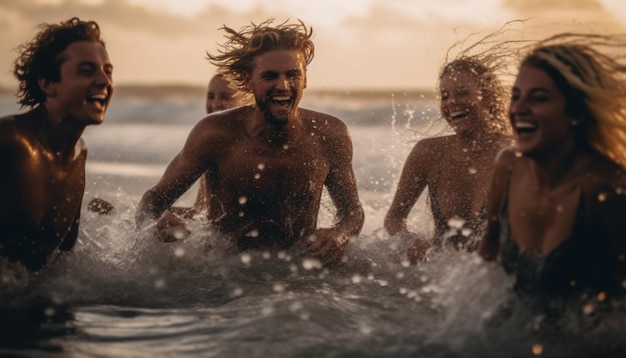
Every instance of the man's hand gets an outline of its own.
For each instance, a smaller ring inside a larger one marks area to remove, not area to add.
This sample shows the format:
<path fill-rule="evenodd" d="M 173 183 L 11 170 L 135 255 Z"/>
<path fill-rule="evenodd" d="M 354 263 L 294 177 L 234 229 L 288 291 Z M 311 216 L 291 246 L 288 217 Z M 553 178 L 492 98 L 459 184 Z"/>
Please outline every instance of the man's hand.
<path fill-rule="evenodd" d="M 326 228 L 315 230 L 315 233 L 307 238 L 308 244 L 308 250 L 310 254 L 321 262 L 325 266 L 336 264 L 341 261 L 346 246 L 349 240 L 345 234 L 337 234 L 336 230 Z"/>
<path fill-rule="evenodd" d="M 160 240 L 164 242 L 174 242 L 185 238 L 189 236 L 190 232 L 186 227 L 183 221 L 169 211 L 165 211 L 163 215 L 159 218 L 156 224 L 157 235 Z"/>
<path fill-rule="evenodd" d="M 428 241 L 413 234 L 414 240 L 412 244 L 407 251 L 407 255 L 410 263 L 414 265 L 420 262 L 426 261 L 427 256 L 427 252 L 431 245 Z"/>

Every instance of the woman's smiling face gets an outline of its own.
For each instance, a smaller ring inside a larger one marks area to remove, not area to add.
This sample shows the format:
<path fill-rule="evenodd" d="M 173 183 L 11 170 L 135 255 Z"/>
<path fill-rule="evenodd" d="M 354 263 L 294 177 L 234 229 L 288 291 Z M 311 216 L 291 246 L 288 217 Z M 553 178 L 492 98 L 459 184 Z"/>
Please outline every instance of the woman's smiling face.
<path fill-rule="evenodd" d="M 572 148 L 564 144 L 573 145 L 576 138 L 573 123 L 574 119 L 566 113 L 566 99 L 562 91 L 558 89 L 553 80 L 543 69 L 529 65 L 521 66 L 512 90 L 512 94 L 509 109 L 509 119 L 514 130 L 516 150 L 527 156 L 549 154 L 551 150 L 559 148 Z"/>

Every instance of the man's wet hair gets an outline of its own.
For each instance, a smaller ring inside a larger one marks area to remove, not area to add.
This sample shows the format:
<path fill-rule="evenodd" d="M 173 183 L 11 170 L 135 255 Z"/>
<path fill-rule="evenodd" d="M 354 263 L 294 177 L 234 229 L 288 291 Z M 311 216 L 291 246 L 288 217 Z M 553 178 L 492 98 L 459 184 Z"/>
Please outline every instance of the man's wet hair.
<path fill-rule="evenodd" d="M 225 25 L 220 29 L 225 31 L 227 40 L 218 50 L 218 54 L 214 55 L 207 52 L 207 59 L 218 68 L 219 72 L 230 78 L 241 92 L 249 92 L 244 83 L 243 73 L 251 73 L 254 57 L 272 50 L 295 50 L 301 52 L 307 65 L 314 59 L 314 45 L 311 39 L 314 30 L 298 19 L 298 23 L 288 24 L 287 21 L 274 25 L 274 19 L 271 18 L 258 24 L 253 23 L 243 27 L 238 31 Z"/>
<path fill-rule="evenodd" d="M 61 81 L 60 67 L 65 60 L 60 54 L 71 44 L 78 41 L 84 41 L 97 42 L 105 46 L 104 42 L 101 38 L 100 28 L 95 21 L 84 21 L 74 17 L 56 24 L 49 24 L 45 23 L 38 26 L 40 30 L 32 40 L 19 46 L 20 55 L 14 62 L 13 72 L 19 83 L 17 94 L 21 107 L 34 107 L 45 102 L 46 95 L 39 86 L 39 79 L 46 79 L 53 82 Z"/>

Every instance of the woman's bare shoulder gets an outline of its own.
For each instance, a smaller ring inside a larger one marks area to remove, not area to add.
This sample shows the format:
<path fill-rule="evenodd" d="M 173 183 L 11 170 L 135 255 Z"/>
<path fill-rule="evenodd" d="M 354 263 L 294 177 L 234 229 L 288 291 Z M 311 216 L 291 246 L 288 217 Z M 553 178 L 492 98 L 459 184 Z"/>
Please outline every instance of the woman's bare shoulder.
<path fill-rule="evenodd" d="M 500 150 L 496 156 L 495 161 L 495 166 L 500 167 L 505 166 L 509 168 L 519 162 L 522 156 L 517 153 L 513 147 L 505 147 Z"/>

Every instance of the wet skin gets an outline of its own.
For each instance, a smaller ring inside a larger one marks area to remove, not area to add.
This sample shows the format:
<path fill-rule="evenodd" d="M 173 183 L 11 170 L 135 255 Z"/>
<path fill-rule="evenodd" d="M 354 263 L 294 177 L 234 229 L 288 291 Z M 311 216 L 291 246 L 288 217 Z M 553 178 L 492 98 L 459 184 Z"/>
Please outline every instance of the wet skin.
<path fill-rule="evenodd" d="M 453 75 L 444 75 L 440 83 L 441 95 L 441 112 L 446 120 L 455 131 L 455 135 L 423 139 L 417 143 L 410 153 L 404 165 L 396 193 L 385 219 L 384 226 L 391 235 L 410 235 L 415 240 L 408 253 L 409 259 L 414 263 L 425 258 L 426 251 L 431 245 L 424 239 L 408 232 L 406 219 L 423 190 L 428 186 L 431 201 L 438 203 L 441 218 L 435 218 L 435 241 L 439 242 L 450 229 L 448 220 L 455 218 L 468 222 L 477 222 L 485 220 L 480 214 L 487 196 L 493 170 L 493 164 L 496 154 L 510 142 L 504 135 L 491 132 L 486 105 L 482 100 L 475 79 L 467 73 L 458 72 Z"/>
<path fill-rule="evenodd" d="M 4 168 L 0 175 L 0 255 L 21 263 L 31 269 L 39 269 L 60 250 L 71 250 L 77 238 L 81 204 L 85 185 L 85 162 L 88 148 L 80 137 L 86 125 L 101 124 L 112 93 L 112 66 L 103 45 L 95 42 L 79 41 L 69 45 L 62 54 L 65 59 L 60 68 L 61 79 L 58 83 L 40 79 L 40 86 L 47 96 L 45 103 L 24 114 L 9 116 L 0 119 L 0 167 Z"/>
<path fill-rule="evenodd" d="M 292 50 L 273 50 L 256 56 L 252 73 L 247 74 L 245 82 L 255 97 L 256 105 L 236 108 L 211 114 L 201 120 L 191 132 L 183 149 L 170 164 L 159 183 L 145 194 L 139 206 L 138 221 L 140 227 L 155 219 L 159 236 L 165 240 L 173 240 L 176 231 L 185 231 L 184 224 L 165 210 L 205 171 L 209 205 L 208 217 L 216 229 L 236 242 L 241 249 L 256 248 L 287 248 L 297 243 L 305 246 L 310 254 L 326 264 L 339 262 L 349 238 L 359 233 L 363 223 L 363 213 L 358 197 L 352 165 L 352 144 L 346 125 L 336 118 L 322 113 L 297 108 L 306 84 L 305 64 L 301 54 Z M 322 190 L 326 187 L 337 209 L 337 222 L 332 228 L 316 228 Z"/>
<path fill-rule="evenodd" d="M 565 97 L 545 71 L 531 66 L 524 66 L 520 70 L 513 89 L 509 115 L 515 134 L 516 146 L 500 153 L 497 160 L 491 192 L 492 199 L 487 229 L 479 249 L 480 254 L 487 259 L 494 260 L 498 257 L 500 226 L 498 218 L 499 206 L 508 190 L 509 201 L 508 208 L 511 234 L 522 251 L 546 256 L 561 245 L 570 235 L 576 219 L 577 208 L 581 205 L 585 208 L 584 219 L 589 232 L 596 233 L 594 240 L 609 241 L 617 258 L 626 254 L 626 243 L 623 238 L 626 227 L 622 214 L 626 209 L 626 196 L 619 194 L 626 186 L 623 169 L 591 148 L 582 140 L 576 140 L 574 120 L 580 119 L 565 114 Z M 626 267 L 620 258 L 620 275 L 626 274 Z"/>

